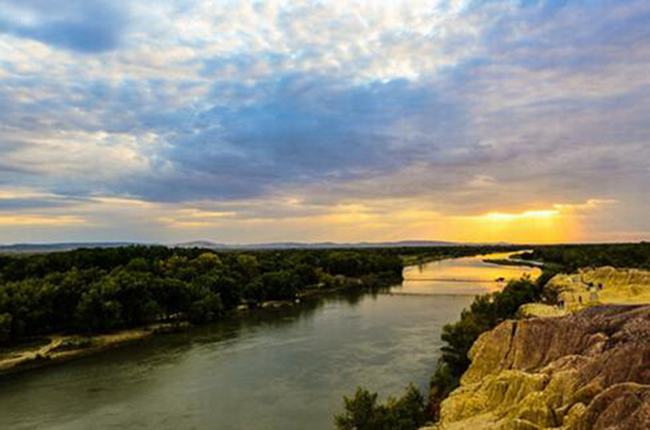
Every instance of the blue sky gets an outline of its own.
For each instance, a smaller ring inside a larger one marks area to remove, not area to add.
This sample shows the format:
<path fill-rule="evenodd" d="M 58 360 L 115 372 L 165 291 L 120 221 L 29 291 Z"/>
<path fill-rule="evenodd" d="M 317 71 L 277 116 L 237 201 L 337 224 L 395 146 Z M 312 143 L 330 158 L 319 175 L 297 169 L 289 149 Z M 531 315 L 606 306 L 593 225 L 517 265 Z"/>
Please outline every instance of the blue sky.
<path fill-rule="evenodd" d="M 168 1 L 0 0 L 0 241 L 135 240 L 169 242 L 201 238 L 227 242 L 408 239 L 578 241 L 642 240 L 650 237 L 650 4 L 646 1 L 277 1 L 261 2 L 189 0 Z"/>

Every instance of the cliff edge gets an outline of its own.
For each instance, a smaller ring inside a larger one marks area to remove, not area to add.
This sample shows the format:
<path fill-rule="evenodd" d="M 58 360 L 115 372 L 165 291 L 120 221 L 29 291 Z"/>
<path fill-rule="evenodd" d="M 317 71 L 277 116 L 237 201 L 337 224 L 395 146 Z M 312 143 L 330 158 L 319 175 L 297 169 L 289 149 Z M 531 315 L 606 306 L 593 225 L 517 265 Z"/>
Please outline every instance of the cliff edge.
<path fill-rule="evenodd" d="M 551 318 L 536 318 L 503 322 L 494 329 L 481 335 L 470 351 L 471 365 L 461 380 L 461 384 L 441 405 L 441 419 L 434 429 L 551 429 L 650 429 L 650 305 L 601 305 L 588 308 L 569 315 Z"/>
<path fill-rule="evenodd" d="M 544 288 L 547 295 L 554 298 L 558 304 L 553 305 L 538 303 L 531 303 L 523 305 L 520 309 L 520 316 L 525 317 L 550 317 L 566 315 L 591 306 L 607 304 L 631 305 L 644 304 L 650 304 L 650 271 L 635 269 L 617 269 L 612 267 L 604 266 L 605 267 L 580 269 L 576 274 L 559 274 L 554 276 Z"/>

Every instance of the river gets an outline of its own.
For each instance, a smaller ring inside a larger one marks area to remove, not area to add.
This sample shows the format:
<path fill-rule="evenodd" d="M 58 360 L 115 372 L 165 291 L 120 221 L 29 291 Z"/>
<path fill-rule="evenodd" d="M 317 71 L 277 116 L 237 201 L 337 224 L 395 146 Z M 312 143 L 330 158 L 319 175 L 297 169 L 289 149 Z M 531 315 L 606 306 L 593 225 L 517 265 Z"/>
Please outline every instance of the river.
<path fill-rule="evenodd" d="M 4 377 L 0 381 L 0 429 L 205 429 L 228 430 L 271 429 L 333 429 L 332 416 L 341 409 L 343 395 L 353 393 L 358 384 L 385 394 L 397 394 L 411 381 L 425 389 L 437 359 L 442 326 L 457 319 L 462 309 L 470 304 L 474 295 L 502 288 L 494 279 L 516 277 L 539 270 L 520 266 L 502 266 L 484 263 L 480 256 L 441 261 L 404 268 L 404 283 L 381 293 L 332 296 L 281 309 L 262 311 L 180 334 L 159 336 L 143 342 L 59 365 Z"/>

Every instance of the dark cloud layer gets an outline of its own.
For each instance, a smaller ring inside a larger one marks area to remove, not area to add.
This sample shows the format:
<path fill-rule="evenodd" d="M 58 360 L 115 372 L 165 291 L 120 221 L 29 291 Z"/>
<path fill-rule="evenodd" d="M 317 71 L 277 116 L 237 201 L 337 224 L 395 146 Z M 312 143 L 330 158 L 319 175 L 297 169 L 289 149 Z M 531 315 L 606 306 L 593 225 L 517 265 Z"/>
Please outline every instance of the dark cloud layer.
<path fill-rule="evenodd" d="M 81 53 L 94 54 L 114 50 L 119 46 L 126 22 L 123 8 L 118 8 L 113 2 L 102 0 L 70 0 L 63 2 L 44 0 L 22 0 L 18 2 L 10 0 L 2 0 L 0 4 L 0 8 L 13 13 L 8 16 L 0 16 L 0 33 L 7 33 L 17 37 L 32 39 L 54 47 L 61 48 Z"/>
<path fill-rule="evenodd" d="M 322 181 L 341 181 L 387 174 L 415 162 L 444 158 L 449 146 L 462 147 L 464 140 L 462 134 L 463 112 L 454 103 L 438 99 L 433 88 L 401 80 L 370 84 L 354 88 L 339 88 L 340 83 L 321 76 L 286 76 L 283 80 L 260 83 L 253 90 L 266 95 L 258 104 L 235 107 L 217 107 L 200 113 L 191 132 L 173 136 L 164 157 L 174 165 L 174 174 L 164 180 L 176 184 L 173 194 L 163 181 L 163 193 L 148 189 L 143 190 L 149 197 L 179 199 L 188 198 L 239 198 L 255 196 L 290 183 L 307 185 Z"/>

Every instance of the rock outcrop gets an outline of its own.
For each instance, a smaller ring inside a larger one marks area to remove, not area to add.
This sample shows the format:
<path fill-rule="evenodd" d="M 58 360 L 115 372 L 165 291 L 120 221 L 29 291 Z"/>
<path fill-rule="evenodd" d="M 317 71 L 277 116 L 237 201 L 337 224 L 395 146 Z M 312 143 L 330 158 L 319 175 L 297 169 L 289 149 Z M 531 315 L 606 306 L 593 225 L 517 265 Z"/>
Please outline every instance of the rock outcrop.
<path fill-rule="evenodd" d="M 650 303 L 650 271 L 634 269 L 618 269 L 611 267 L 601 267 L 593 269 L 581 269 L 577 274 L 560 274 L 553 277 L 545 287 L 548 292 L 556 294 L 566 310 L 578 310 L 594 304 L 645 304 Z"/>
<path fill-rule="evenodd" d="M 505 322 L 479 337 L 470 351 L 471 365 L 462 378 L 461 385 L 442 403 L 440 423 L 435 427 L 441 430 L 470 429 L 539 429 L 552 428 L 572 430 L 603 429 L 650 429 L 650 306 L 603 305 L 590 307 L 571 315 L 551 318 L 536 318 Z"/>
<path fill-rule="evenodd" d="M 528 303 L 521 306 L 518 311 L 518 315 L 520 318 L 543 317 L 555 317 L 568 315 L 570 313 L 568 310 L 561 308 L 556 305 L 550 305 L 542 303 Z"/>
<path fill-rule="evenodd" d="M 558 274 L 551 279 L 545 287 L 545 291 L 549 297 L 555 297 L 556 304 L 531 303 L 522 305 L 519 311 L 519 316 L 523 318 L 538 317 L 554 317 L 566 315 L 591 306 L 607 304 L 650 304 L 650 271 L 634 269 L 618 269 L 608 266 L 604 267 L 583 269 L 574 274 Z"/>

